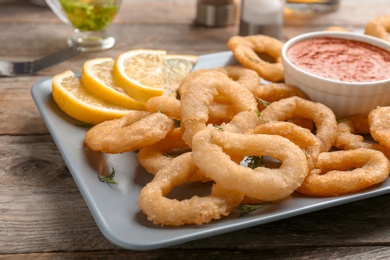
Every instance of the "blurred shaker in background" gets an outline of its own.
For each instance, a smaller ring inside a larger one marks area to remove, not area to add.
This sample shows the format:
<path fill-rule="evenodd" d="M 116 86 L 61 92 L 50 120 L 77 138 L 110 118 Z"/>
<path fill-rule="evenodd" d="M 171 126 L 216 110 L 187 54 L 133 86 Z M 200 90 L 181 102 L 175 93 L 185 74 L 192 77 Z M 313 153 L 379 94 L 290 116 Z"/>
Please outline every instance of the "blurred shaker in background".
<path fill-rule="evenodd" d="M 242 0 L 241 5 L 241 12 L 239 34 L 242 36 L 258 34 L 262 34 L 270 36 L 278 39 L 282 39 L 283 28 L 284 6 L 284 0 Z"/>
<path fill-rule="evenodd" d="M 285 6 L 286 15 L 294 14 L 303 15 L 310 15 L 319 13 L 323 13 L 335 11 L 339 8 L 340 0 L 284 0 L 286 1 Z"/>
<path fill-rule="evenodd" d="M 46 2 L 46 0 L 29 0 L 30 2 L 39 6 L 45 7 L 49 7 L 48 6 Z"/>
<path fill-rule="evenodd" d="M 237 7 L 234 0 L 197 0 L 197 6 L 196 23 L 199 24 L 212 27 L 219 26 L 225 26 L 234 24 L 236 19 L 236 13 Z"/>

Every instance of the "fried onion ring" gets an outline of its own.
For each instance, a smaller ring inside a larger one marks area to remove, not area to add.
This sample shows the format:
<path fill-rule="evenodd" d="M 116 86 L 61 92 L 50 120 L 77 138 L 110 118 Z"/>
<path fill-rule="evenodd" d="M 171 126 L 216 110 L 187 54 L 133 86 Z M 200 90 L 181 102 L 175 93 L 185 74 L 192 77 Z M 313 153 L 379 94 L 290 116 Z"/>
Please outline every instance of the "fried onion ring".
<path fill-rule="evenodd" d="M 228 77 L 250 90 L 260 85 L 261 85 L 261 79 L 258 74 L 254 71 L 250 69 L 240 66 L 236 66 L 233 65 L 221 67 L 218 69 L 226 71 Z M 184 78 L 179 87 L 178 91 L 180 96 L 183 95 L 192 79 L 198 76 L 208 69 L 201 69 L 190 73 Z"/>
<path fill-rule="evenodd" d="M 349 32 L 349 30 L 343 27 L 337 26 L 331 26 L 326 28 L 325 27 L 325 31 L 336 31 L 345 32 Z"/>
<path fill-rule="evenodd" d="M 272 103 L 263 110 L 261 114 L 265 122 L 278 121 L 284 121 L 291 118 L 299 117 L 312 119 L 316 127 L 316 137 L 320 140 L 321 146 L 321 152 L 327 152 L 332 148 L 337 136 L 337 123 L 335 115 L 332 110 L 323 104 L 303 99 L 299 97 L 291 97 Z"/>
<path fill-rule="evenodd" d="M 184 130 L 183 138 L 188 146 L 192 147 L 192 138 L 194 134 L 203 129 L 206 128 L 206 124 L 209 120 L 209 106 L 213 103 L 214 99 L 220 95 L 227 99 L 231 104 L 235 111 L 256 111 L 257 107 L 257 103 L 254 97 L 249 90 L 244 87 L 240 84 L 230 79 L 223 70 L 217 69 L 211 69 L 204 72 L 196 77 L 194 77 L 181 98 L 181 126 Z"/>
<path fill-rule="evenodd" d="M 370 134 L 370 128 L 368 118 L 368 114 L 355 114 L 357 115 L 352 115 L 347 117 L 346 120 L 352 124 L 354 131 L 354 133 L 361 134 Z"/>
<path fill-rule="evenodd" d="M 251 91 L 261 85 L 261 79 L 257 73 L 254 70 L 250 69 L 240 66 L 226 66 L 222 69 L 226 70 L 228 77 L 239 83 Z"/>
<path fill-rule="evenodd" d="M 364 137 L 361 135 L 357 135 L 355 131 L 351 121 L 347 120 L 338 123 L 337 128 L 338 126 L 338 133 L 336 141 L 334 144 L 335 147 L 343 150 L 347 150 L 359 148 L 369 148 L 370 144 L 365 142 L 364 141 Z"/>
<path fill-rule="evenodd" d="M 389 161 L 383 153 L 378 151 L 364 148 L 351 150 L 320 153 L 316 169 L 312 170 L 301 185 L 297 190 L 300 193 L 313 196 L 336 196 L 353 193 L 367 188 L 371 186 L 382 182 L 388 177 L 390 169 L 390 165 Z"/>
<path fill-rule="evenodd" d="M 255 96 L 255 97 L 269 102 L 273 102 L 278 101 L 282 99 L 294 96 L 296 96 L 300 97 L 304 99 L 309 99 L 307 95 L 300 89 L 291 85 L 283 83 L 272 83 L 270 84 L 263 84 L 255 88 L 252 92 Z"/>
<path fill-rule="evenodd" d="M 266 80 L 273 82 L 278 82 L 284 80 L 284 71 L 281 62 L 281 53 L 283 45 L 283 42 L 271 37 L 264 35 L 252 35 L 250 36 L 233 36 L 228 40 L 227 47 L 232 51 L 234 56 L 240 64 L 241 64 L 245 67 L 253 70 L 257 72 L 259 76 Z M 276 63 L 271 63 L 260 58 L 257 53 L 264 53 L 269 55 L 275 59 Z"/>
<path fill-rule="evenodd" d="M 180 128 L 176 128 L 162 140 L 152 145 L 141 148 L 137 154 L 138 160 L 141 165 L 145 170 L 153 175 L 155 175 L 157 172 L 165 167 L 172 161 L 173 157 L 163 155 L 169 153 L 177 149 L 183 150 L 189 147 L 185 143 L 182 138 L 182 132 Z"/>
<path fill-rule="evenodd" d="M 270 84 L 263 84 L 253 89 L 252 88 L 252 92 L 259 101 L 258 107 L 260 111 L 264 110 L 266 106 L 270 103 L 283 99 L 295 96 L 305 99 L 309 99 L 307 95 L 300 89 L 291 85 L 283 83 L 272 83 Z M 309 119 L 297 117 L 288 120 L 293 123 L 311 130 L 313 129 L 313 121 Z"/>
<path fill-rule="evenodd" d="M 210 126 L 195 135 L 193 141 L 193 157 L 196 164 L 204 173 L 218 184 L 226 188 L 233 189 L 251 198 L 267 201 L 273 201 L 287 197 L 300 185 L 305 178 L 308 172 L 307 161 L 303 151 L 296 145 L 284 137 L 273 135 L 268 135 L 258 134 L 254 135 L 234 133 L 220 130 Z M 280 161 L 282 165 L 277 169 L 271 169 L 263 167 L 258 167 L 254 169 L 238 164 L 230 159 L 230 154 L 239 154 L 247 156 L 269 156 Z"/>
<path fill-rule="evenodd" d="M 368 125 L 368 118 L 365 116 L 357 116 L 357 115 L 351 118 L 353 119 L 344 120 L 338 123 L 338 133 L 336 141 L 334 145 L 337 149 L 348 150 L 362 148 L 372 149 L 383 152 L 387 158 L 390 158 L 390 150 L 381 145 L 377 143 L 369 142 L 365 141 L 365 138 L 361 135 L 366 133 L 366 129 L 365 123 L 362 122 L 365 117 Z"/>
<path fill-rule="evenodd" d="M 390 106 L 386 107 L 378 107 L 374 109 L 370 112 L 368 117 L 370 128 L 370 132 L 375 141 L 376 141 L 380 144 L 388 149 L 390 149 Z"/>
<path fill-rule="evenodd" d="M 183 133 L 180 128 L 175 128 L 173 132 L 167 135 L 166 138 L 150 146 L 145 147 L 140 149 L 140 150 L 137 154 L 140 165 L 148 172 L 153 175 L 154 175 L 159 171 L 168 166 L 175 157 L 175 155 L 169 153 L 180 153 L 176 155 L 179 156 L 181 153 L 188 152 L 188 147 L 182 138 Z M 211 181 L 203 173 L 198 170 L 189 177 L 188 181 Z"/>
<path fill-rule="evenodd" d="M 168 117 L 173 118 L 179 120 L 181 119 L 180 110 L 180 99 L 179 101 L 176 97 L 170 96 L 157 96 L 149 99 L 145 104 L 145 110 L 154 113 L 159 112 L 167 115 Z"/>
<path fill-rule="evenodd" d="M 188 199 L 180 200 L 174 199 L 170 199 L 166 197 L 173 188 L 187 181 L 196 169 L 191 153 L 185 153 L 173 159 L 170 164 L 158 172 L 156 174 L 152 181 L 150 182 L 141 190 L 139 198 L 139 206 L 146 215 L 149 220 L 158 225 L 179 226 L 190 224 L 195 224 L 199 225 L 204 224 L 227 215 L 241 203 L 243 195 L 237 192 L 224 188 L 217 184 L 212 185 L 211 194 L 204 197 L 194 196 Z"/>
<path fill-rule="evenodd" d="M 229 122 L 238 111 L 236 110 L 231 101 L 222 95 L 217 95 L 219 96 L 215 96 L 213 102 L 209 106 L 209 118 L 208 123 L 215 124 L 219 125 L 223 123 Z M 257 73 L 252 70 L 239 66 L 227 66 L 218 68 L 216 68 L 220 71 L 224 73 L 232 80 L 240 84 L 244 87 L 250 90 L 255 88 L 260 85 L 260 78 Z M 202 74 L 210 69 L 201 69 L 193 72 L 185 77 L 181 84 L 179 88 L 179 93 L 181 97 L 184 94 L 188 87 L 188 85 L 193 84 L 193 79 Z"/>
<path fill-rule="evenodd" d="M 91 128 L 86 134 L 85 139 L 85 143 L 91 150 L 96 151 L 115 154 L 130 151 L 137 150 L 145 146 L 151 145 L 163 139 L 169 133 L 173 131 L 174 127 L 174 122 L 170 118 L 163 114 L 159 113 L 152 113 L 145 111 L 130 111 L 130 113 L 123 117 L 118 119 L 110 120 L 101 123 Z"/>
<path fill-rule="evenodd" d="M 230 122 L 221 124 L 220 127 L 225 131 L 227 131 L 237 133 L 245 133 L 252 130 L 258 126 L 261 122 L 256 112 L 252 111 L 244 111 L 236 114 L 232 120 Z"/>
<path fill-rule="evenodd" d="M 304 151 L 308 161 L 308 166 L 310 170 L 314 168 L 319 156 L 320 152 L 320 143 L 318 139 L 307 129 L 296 125 L 292 123 L 286 122 L 275 121 L 275 122 L 266 123 L 258 126 L 249 133 L 254 134 L 263 134 L 278 135 L 284 137 L 288 139 L 300 147 Z"/>
<path fill-rule="evenodd" d="M 389 37 L 390 27 L 390 16 L 388 15 L 382 15 L 384 16 L 379 16 L 374 19 L 375 20 L 369 21 L 366 25 L 365 30 L 365 34 L 387 41 L 390 41 Z"/>

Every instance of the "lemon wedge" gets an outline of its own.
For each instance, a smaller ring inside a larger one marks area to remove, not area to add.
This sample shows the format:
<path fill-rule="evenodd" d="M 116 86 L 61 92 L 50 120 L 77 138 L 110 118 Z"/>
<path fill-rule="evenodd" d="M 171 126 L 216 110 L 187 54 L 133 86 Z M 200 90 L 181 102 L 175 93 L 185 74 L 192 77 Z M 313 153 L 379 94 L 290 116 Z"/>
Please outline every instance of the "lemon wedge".
<path fill-rule="evenodd" d="M 128 95 L 124 89 L 116 85 L 113 78 L 112 73 L 113 68 L 115 61 L 114 59 L 107 57 L 103 57 L 89 60 L 84 62 L 82 70 L 81 78 L 81 82 L 86 89 L 98 96 L 119 106 L 124 107 L 129 109 L 142 110 L 145 106 L 143 102 L 139 102 Z"/>
<path fill-rule="evenodd" d="M 136 49 L 123 53 L 116 59 L 113 70 L 113 76 L 116 83 L 124 89 L 125 89 L 127 93 L 135 99 L 141 102 L 146 102 L 150 97 L 165 95 L 175 95 L 179 84 L 184 77 L 191 71 L 197 60 L 197 56 L 187 55 L 167 55 L 166 50 Z"/>
<path fill-rule="evenodd" d="M 176 96 L 180 84 L 184 78 L 186 76 L 190 73 L 197 61 L 199 57 L 192 55 L 166 55 L 163 62 L 164 68 L 164 78 L 165 82 L 164 91 L 163 95 Z"/>
<path fill-rule="evenodd" d="M 161 96 L 163 93 L 165 84 L 164 77 L 163 61 L 167 51 L 162 50 L 158 50 L 136 49 L 138 50 L 133 50 L 120 54 L 116 59 L 113 70 L 113 76 L 116 83 L 120 86 L 125 89 L 128 94 L 140 102 L 145 102 L 150 98 L 156 96 Z"/>
<path fill-rule="evenodd" d="M 107 101 L 95 95 L 82 85 L 79 78 L 70 70 L 67 70 L 62 73 L 55 75 L 52 80 L 52 95 L 54 100 L 62 111 L 68 115 L 80 121 L 87 123 L 96 124 L 108 120 L 122 117 L 127 114 L 130 110 Z"/>

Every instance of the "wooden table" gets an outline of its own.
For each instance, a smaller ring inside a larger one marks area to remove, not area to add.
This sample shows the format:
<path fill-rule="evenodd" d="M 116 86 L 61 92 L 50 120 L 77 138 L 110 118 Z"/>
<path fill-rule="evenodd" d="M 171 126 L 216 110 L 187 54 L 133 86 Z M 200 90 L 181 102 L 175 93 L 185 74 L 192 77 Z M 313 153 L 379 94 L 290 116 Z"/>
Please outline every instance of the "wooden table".
<path fill-rule="evenodd" d="M 116 47 L 104 52 L 84 53 L 67 61 L 30 76 L 0 78 L 0 227 L 0 259 L 17 258 L 46 259 L 59 258 L 122 258 L 126 259 L 151 258 L 217 258 L 312 259 L 369 259 L 390 257 L 390 195 L 384 195 L 226 234 L 199 240 L 163 249 L 148 251 L 136 251 L 124 250 L 112 244 L 101 233 L 93 219 L 81 195 L 31 97 L 30 90 L 34 83 L 44 78 L 69 69 L 79 72 L 84 61 L 92 58 L 106 56 L 115 57 L 122 52 L 136 48 L 166 49 L 169 53 L 193 54 L 197 55 L 225 51 L 228 38 L 238 33 L 238 25 L 215 28 L 208 28 L 194 25 L 196 0 L 125 0 L 116 20 L 110 29 L 117 39 Z M 71 29 L 60 21 L 48 8 L 36 6 L 25 0 L 0 0 L 0 58 L 18 60 L 33 59 L 56 51 L 66 46 L 66 39 L 71 33 Z M 352 30 L 362 30 L 366 22 L 379 15 L 390 14 L 389 0 L 341 0 L 341 6 L 339 11 L 308 19 L 287 19 L 284 32 L 285 39 L 304 32 L 320 30 L 333 25 L 343 26 Z"/>

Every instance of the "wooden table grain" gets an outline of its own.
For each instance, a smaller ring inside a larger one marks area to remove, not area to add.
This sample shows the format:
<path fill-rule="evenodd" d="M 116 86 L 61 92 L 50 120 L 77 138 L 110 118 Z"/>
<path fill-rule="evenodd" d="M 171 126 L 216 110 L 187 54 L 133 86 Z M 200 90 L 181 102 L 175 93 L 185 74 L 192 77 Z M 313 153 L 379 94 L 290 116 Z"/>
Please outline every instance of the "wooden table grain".
<path fill-rule="evenodd" d="M 79 72 L 84 61 L 93 58 L 107 56 L 114 57 L 127 50 L 139 48 L 164 49 L 171 53 L 192 54 L 199 55 L 227 50 L 226 45 L 228 38 L 238 33 L 238 24 L 224 27 L 211 28 L 195 25 L 196 0 L 124 0 L 122 7 L 110 30 L 117 40 L 116 46 L 108 51 L 85 53 L 33 75 L 0 78 L 0 255 L 0 259 L 186 259 L 214 259 L 218 258 L 245 259 L 367 259 L 390 258 L 390 195 L 384 195 L 295 217 L 162 249 L 147 251 L 134 251 L 122 249 L 108 241 L 99 230 L 31 97 L 31 87 L 35 82 L 68 69 Z M 66 38 L 73 32 L 47 8 L 37 6 L 26 0 L 0 0 L 0 59 L 20 60 L 33 59 L 56 51 L 66 46 Z M 284 32 L 285 39 L 310 31 L 322 30 L 329 26 L 342 26 L 352 30 L 362 31 L 365 23 L 379 15 L 390 15 L 390 2 L 386 0 L 342 0 L 339 11 L 306 19 L 286 17 Z"/>

